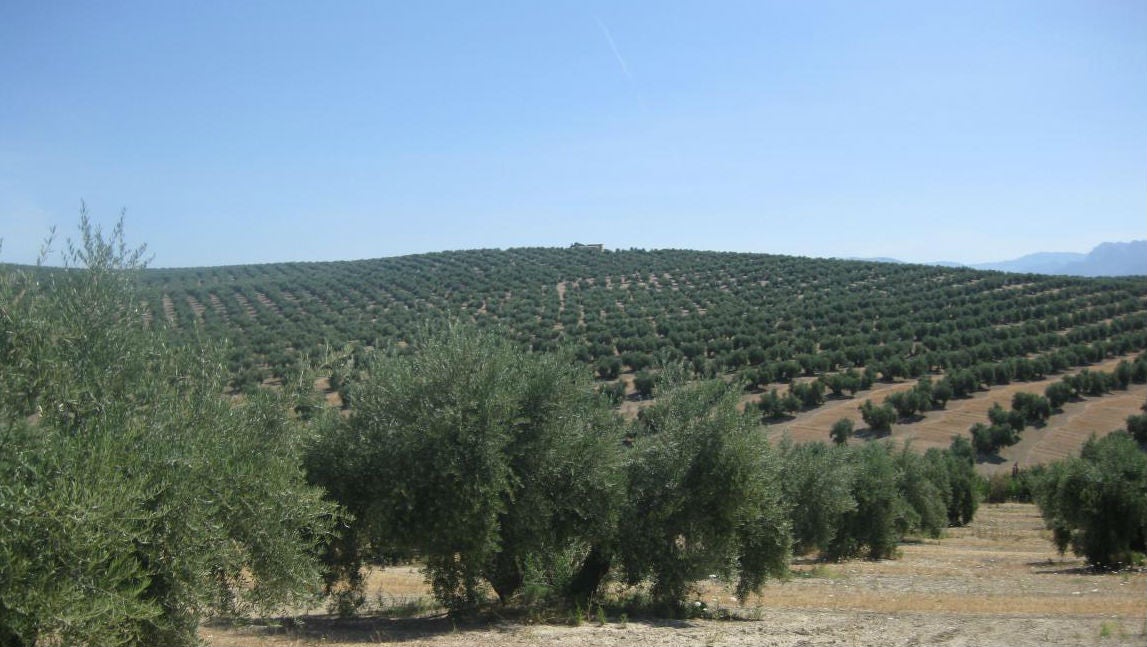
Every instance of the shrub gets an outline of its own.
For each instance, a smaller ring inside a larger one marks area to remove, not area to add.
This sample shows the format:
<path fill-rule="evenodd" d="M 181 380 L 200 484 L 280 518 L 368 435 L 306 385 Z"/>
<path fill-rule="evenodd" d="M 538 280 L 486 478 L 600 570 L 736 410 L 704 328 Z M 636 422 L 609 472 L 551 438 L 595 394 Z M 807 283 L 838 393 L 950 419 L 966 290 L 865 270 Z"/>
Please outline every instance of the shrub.
<path fill-rule="evenodd" d="M 998 424 L 986 425 L 982 423 L 975 423 L 970 430 L 972 445 L 977 453 L 985 456 L 995 454 L 1002 448 L 1016 444 L 1019 440 L 1019 435 L 1014 428 L 1007 424 Z"/>
<path fill-rule="evenodd" d="M 855 477 L 855 464 L 847 447 L 832 448 L 823 443 L 806 443 L 795 445 L 786 439 L 780 444 L 779 452 L 782 466 L 781 485 L 788 508 L 792 530 L 794 554 L 802 555 L 826 548 L 834 541 L 842 517 L 857 507 L 852 494 L 852 482 Z"/>
<path fill-rule="evenodd" d="M 300 451 L 309 434 L 304 421 L 290 418 L 292 391 L 262 392 L 236 403 L 226 397 L 221 354 L 210 348 L 173 346 L 160 330 L 146 329 L 134 287 L 142 251 L 127 251 L 121 224 L 107 237 L 81 217 L 79 244 L 67 246 L 67 269 L 42 269 L 0 274 L 0 356 L 0 582 L 0 644 L 194 644 L 200 612 L 266 611 L 311 592 L 319 579 L 314 547 L 329 531 L 335 508 L 321 500 L 321 491 L 306 484 L 298 468 Z"/>
<path fill-rule="evenodd" d="M 802 408 L 809 409 L 814 408 L 824 403 L 824 383 L 817 381 L 802 383 L 794 383 L 790 389 L 790 393 L 799 401 Z"/>
<path fill-rule="evenodd" d="M 854 424 L 852 420 L 847 418 L 841 418 L 835 422 L 830 431 L 830 436 L 835 444 L 840 445 L 844 445 L 853 434 L 853 430 Z"/>
<path fill-rule="evenodd" d="M 1074 390 L 1070 385 L 1062 381 L 1051 383 L 1045 390 L 1045 396 L 1048 400 L 1051 408 L 1057 410 L 1059 409 L 1074 396 Z"/>
<path fill-rule="evenodd" d="M 626 393 L 626 386 L 624 382 L 619 380 L 615 382 L 603 385 L 599 387 L 599 391 L 612 405 L 619 405 L 624 401 Z"/>
<path fill-rule="evenodd" d="M 1130 415 L 1126 420 L 1126 430 L 1136 441 L 1142 445 L 1147 445 L 1147 415 L 1144 414 Z"/>
<path fill-rule="evenodd" d="M 601 378 L 607 380 L 612 380 L 617 378 L 621 371 L 622 367 L 622 360 L 614 356 L 609 356 L 598 359 L 596 366 L 597 375 Z"/>
<path fill-rule="evenodd" d="M 652 397 L 654 393 L 657 380 L 654 375 L 646 371 L 640 371 L 635 374 L 633 382 L 636 394 L 643 399 L 648 399 Z"/>
<path fill-rule="evenodd" d="M 886 403 L 879 406 L 873 405 L 870 400 L 866 400 L 859 408 L 862 418 L 871 431 L 875 433 L 889 433 L 891 430 L 891 425 L 896 419 L 896 411 L 891 404 Z"/>
<path fill-rule="evenodd" d="M 834 560 L 863 555 L 871 559 L 887 559 L 894 556 L 900 539 L 901 515 L 905 509 L 898 490 L 896 467 L 888 443 L 864 443 L 852 453 L 854 476 L 851 482 L 851 494 L 856 506 L 840 514 L 835 534 L 824 550 L 824 557 Z"/>
<path fill-rule="evenodd" d="M 691 583 L 713 573 L 737 579 L 736 594 L 742 598 L 759 589 L 767 576 L 786 573 L 790 551 L 790 531 L 778 480 L 776 460 L 759 434 L 755 419 L 737 410 L 738 390 L 718 380 L 687 384 L 672 369 L 664 374 L 658 404 L 643 411 L 637 433 L 636 450 L 627 463 L 629 488 L 619 527 L 620 551 L 628 583 L 635 584 L 650 579 L 652 600 L 660 607 L 679 610 Z"/>
<path fill-rule="evenodd" d="M 620 425 L 594 390 L 589 376 L 562 356 L 521 352 L 492 334 L 452 324 L 439 332 L 424 332 L 409 354 L 372 357 L 362 378 L 352 389 L 356 406 L 351 416 L 330 428 L 307 456 L 308 473 L 355 516 L 345 543 L 333 545 L 328 555 L 342 581 L 330 581 L 330 588 L 352 591 L 362 583 L 354 578 L 366 554 L 420 554 L 436 599 L 450 610 L 472 609 L 482 602 L 484 585 L 488 583 L 504 602 L 518 593 L 529 578 L 545 580 L 555 591 L 571 585 L 579 569 L 596 568 L 597 548 L 611 537 L 620 494 Z M 592 590 L 601 580 L 580 580 Z"/>
<path fill-rule="evenodd" d="M 1114 568 L 1141 562 L 1147 549 L 1147 456 L 1127 433 L 1119 431 L 1100 439 L 1093 437 L 1084 446 L 1079 457 L 1051 464 L 1036 488 L 1036 499 L 1047 525 L 1053 532 L 1054 542 L 1062 554 L 1070 546 L 1074 553 L 1085 557 L 1090 564 L 1102 568 Z"/>
<path fill-rule="evenodd" d="M 1013 395 L 1012 404 L 1012 409 L 1020 414 L 1026 423 L 1035 425 L 1045 423 L 1050 416 L 1052 407 L 1048 398 L 1028 392 L 1018 392 Z"/>
<path fill-rule="evenodd" d="M 910 390 L 892 394 L 886 397 L 884 402 L 894 408 L 897 416 L 902 420 L 911 418 L 916 412 L 920 410 L 919 400 L 915 391 Z"/>
<path fill-rule="evenodd" d="M 975 456 L 973 446 L 963 436 L 954 436 L 948 449 L 941 457 L 946 467 L 949 491 L 946 498 L 948 509 L 948 525 L 953 526 L 964 526 L 971 522 L 978 508 L 981 477 L 975 473 Z M 928 455 L 935 450 L 929 450 Z"/>

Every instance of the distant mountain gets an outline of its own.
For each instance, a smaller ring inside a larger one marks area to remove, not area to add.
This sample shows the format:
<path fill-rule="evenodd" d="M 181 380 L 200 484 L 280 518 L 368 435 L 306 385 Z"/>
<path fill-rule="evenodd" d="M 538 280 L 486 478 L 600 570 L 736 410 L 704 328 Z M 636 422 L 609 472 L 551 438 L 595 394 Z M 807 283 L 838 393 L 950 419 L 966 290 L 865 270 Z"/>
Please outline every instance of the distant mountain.
<path fill-rule="evenodd" d="M 1063 274 L 1063 268 L 1072 264 L 1081 262 L 1087 258 L 1087 254 L 1068 252 L 1038 252 L 1010 260 L 984 263 L 971 265 L 975 269 L 993 270 L 1020 273 Z"/>
<path fill-rule="evenodd" d="M 1069 264 L 1063 269 L 1062 274 L 1088 276 L 1106 276 L 1147 275 L 1147 239 L 1125 243 L 1103 243 L 1094 248 L 1084 259 Z"/>
<path fill-rule="evenodd" d="M 1040 252 L 1009 260 L 968 265 L 947 261 L 939 261 L 924 264 L 945 267 L 968 267 L 981 270 L 991 270 L 1018 273 L 1028 273 L 1095 277 L 1100 276 L 1130 276 L 1147 275 L 1147 240 L 1102 243 L 1086 254 L 1070 252 Z M 877 262 L 904 263 L 898 259 L 880 257 L 875 258 L 851 259 Z"/>
<path fill-rule="evenodd" d="M 902 264 L 905 262 L 898 259 L 889 257 L 849 257 L 843 260 L 853 260 L 869 262 L 891 263 Z"/>

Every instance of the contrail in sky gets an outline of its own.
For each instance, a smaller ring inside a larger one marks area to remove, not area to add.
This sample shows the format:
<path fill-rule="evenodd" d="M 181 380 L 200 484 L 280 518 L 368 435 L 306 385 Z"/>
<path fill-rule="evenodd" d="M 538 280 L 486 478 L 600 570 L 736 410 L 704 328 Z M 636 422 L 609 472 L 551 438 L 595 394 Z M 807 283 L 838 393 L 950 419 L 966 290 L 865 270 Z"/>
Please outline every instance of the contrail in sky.
<path fill-rule="evenodd" d="M 627 64 L 617 47 L 609 29 L 600 19 L 595 16 L 595 20 L 614 55 L 623 73 L 626 78 L 632 80 L 632 76 L 629 71 Z"/>

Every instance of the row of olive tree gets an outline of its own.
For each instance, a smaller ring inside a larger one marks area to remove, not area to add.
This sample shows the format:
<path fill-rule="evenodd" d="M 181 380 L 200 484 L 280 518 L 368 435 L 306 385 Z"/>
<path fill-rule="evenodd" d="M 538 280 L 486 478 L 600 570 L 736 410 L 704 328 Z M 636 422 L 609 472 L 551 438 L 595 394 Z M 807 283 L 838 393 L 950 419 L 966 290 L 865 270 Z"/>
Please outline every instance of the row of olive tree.
<path fill-rule="evenodd" d="M 307 458 L 307 472 L 353 515 L 353 521 L 327 554 L 332 567 L 329 587 L 345 613 L 361 604 L 361 567 L 368 562 L 412 557 L 422 561 L 436 598 L 452 611 L 475 607 L 487 585 L 504 601 L 548 598 L 583 605 L 611 578 L 632 585 L 649 582 L 653 603 L 666 610 L 680 606 L 694 581 L 716 573 L 733 582 L 742 598 L 759 589 L 767 577 L 785 573 L 794 542 L 803 553 L 815 548 L 828 558 L 890 556 L 905 533 L 935 534 L 950 523 L 966 523 L 974 510 L 971 452 L 934 451 L 922 456 L 884 444 L 829 450 L 823 446 L 771 448 L 760 429 L 755 413 L 738 410 L 739 388 L 719 380 L 694 382 L 683 364 L 661 369 L 657 401 L 631 423 L 624 423 L 595 389 L 590 374 L 562 356 L 522 352 L 499 337 L 454 324 L 436 333 L 426 332 L 412 349 L 375 355 L 348 385 L 354 405 L 349 417 L 332 421 Z"/>
<path fill-rule="evenodd" d="M 149 271 L 147 300 L 156 321 L 171 317 L 184 332 L 229 336 L 237 347 L 229 362 L 238 384 L 253 388 L 264 375 L 286 375 L 304 353 L 317 351 L 325 342 L 376 345 L 409 338 L 425 320 L 452 317 L 501 328 L 524 348 L 547 350 L 570 345 L 581 362 L 602 367 L 608 380 L 624 367 L 637 373 L 666 353 L 691 363 L 701 377 L 732 371 L 767 390 L 772 383 L 790 383 L 798 375 L 813 377 L 854 367 L 884 381 L 961 371 L 985 386 L 1032 379 L 1146 347 L 1142 281 L 1031 276 L 843 261 L 666 250 L 656 252 L 622 251 L 590 255 L 560 248 L 465 251 L 338 263 L 291 263 Z"/>
<path fill-rule="evenodd" d="M 594 594 L 610 572 L 620 565 L 629 581 L 652 580 L 655 601 L 672 606 L 683 599 L 689 583 L 713 571 L 738 576 L 743 594 L 756 589 L 767 575 L 783 573 L 788 557 L 788 532 L 768 448 L 758 440 L 755 422 L 736 410 L 736 391 L 717 382 L 670 388 L 634 429 L 627 429 L 596 390 L 587 372 L 558 355 L 524 354 L 495 336 L 456 326 L 422 340 L 415 353 L 375 357 L 353 389 L 354 411 L 345 421 L 331 427 L 308 456 L 307 470 L 355 519 L 330 554 L 333 591 L 342 591 L 344 611 L 357 605 L 356 577 L 365 559 L 415 555 L 422 559 L 436 598 L 452 610 L 477 606 L 487 583 L 504 602 L 519 594 L 544 594 L 583 601 Z"/>
<path fill-rule="evenodd" d="M 948 450 L 932 448 L 920 455 L 905 445 L 898 447 L 886 442 L 872 442 L 853 447 L 841 444 L 831 447 L 821 443 L 792 444 L 786 441 L 781 444 L 782 472 L 781 481 L 785 500 L 789 501 L 795 554 L 819 553 L 822 557 L 835 560 L 860 556 L 876 559 L 893 558 L 900 540 L 907 534 L 938 536 L 944 527 L 965 525 L 972 520 L 978 506 L 980 483 L 974 471 L 974 454 L 966 439 L 956 436 Z"/>
<path fill-rule="evenodd" d="M 318 592 L 320 570 L 315 555 L 337 511 L 298 469 L 308 430 L 288 413 L 294 407 L 288 390 L 234 402 L 225 397 L 221 355 L 202 347 L 174 347 L 160 331 L 146 328 L 134 287 L 135 270 L 142 266 L 142 251 L 125 247 L 120 226 L 106 236 L 82 219 L 80 240 L 65 251 L 66 269 L 6 268 L 0 274 L 0 644 L 178 645 L 195 643 L 198 619 L 204 612 L 264 609 Z"/>
<path fill-rule="evenodd" d="M 1147 384 L 1147 354 L 1141 354 L 1133 361 L 1122 360 L 1111 372 L 1083 370 L 1078 373 L 1064 376 L 1061 380 L 1048 385 L 1042 395 L 1022 391 L 1014 394 L 1010 409 L 1005 409 L 996 402 L 988 412 L 989 424 L 975 423 L 970 429 L 973 447 L 982 455 L 996 454 L 1000 449 L 1018 443 L 1027 424 L 1042 428 L 1051 416 L 1062 412 L 1062 406 L 1073 399 L 1103 396 L 1114 389 L 1125 390 L 1132 384 Z M 1129 424 L 1129 431 L 1134 433 L 1134 428 Z"/>

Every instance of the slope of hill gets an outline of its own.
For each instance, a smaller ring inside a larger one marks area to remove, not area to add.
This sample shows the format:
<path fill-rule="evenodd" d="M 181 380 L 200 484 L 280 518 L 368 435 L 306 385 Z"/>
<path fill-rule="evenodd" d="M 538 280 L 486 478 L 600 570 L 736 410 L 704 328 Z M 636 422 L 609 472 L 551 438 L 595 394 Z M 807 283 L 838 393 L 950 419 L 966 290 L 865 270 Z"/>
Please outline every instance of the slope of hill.
<path fill-rule="evenodd" d="M 498 327 L 525 347 L 548 350 L 565 348 L 609 378 L 625 370 L 640 370 L 658 359 L 684 359 L 700 374 L 736 372 L 751 383 L 762 385 L 854 366 L 891 379 L 941 369 L 1007 362 L 1010 370 L 1046 372 L 1147 347 L 1147 285 L 1136 279 L 1089 279 L 993 273 L 972 270 L 779 256 L 670 250 L 597 252 L 580 249 L 525 249 L 461 251 L 349 262 L 280 264 L 146 271 L 144 293 L 153 323 L 171 325 L 178 334 L 201 333 L 231 340 L 231 366 L 240 387 L 289 370 L 301 353 L 319 355 L 324 344 L 384 345 L 412 337 L 425 322 L 450 318 Z"/>

